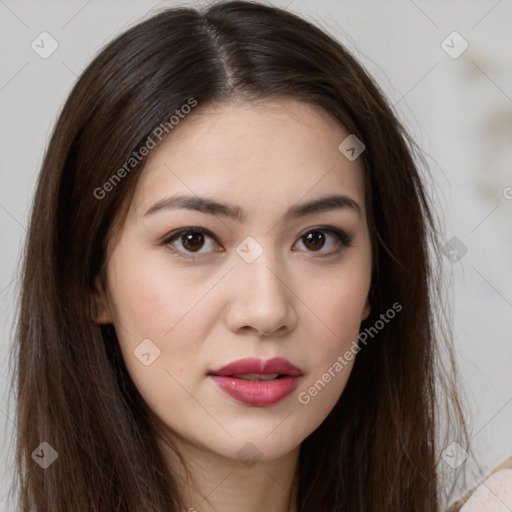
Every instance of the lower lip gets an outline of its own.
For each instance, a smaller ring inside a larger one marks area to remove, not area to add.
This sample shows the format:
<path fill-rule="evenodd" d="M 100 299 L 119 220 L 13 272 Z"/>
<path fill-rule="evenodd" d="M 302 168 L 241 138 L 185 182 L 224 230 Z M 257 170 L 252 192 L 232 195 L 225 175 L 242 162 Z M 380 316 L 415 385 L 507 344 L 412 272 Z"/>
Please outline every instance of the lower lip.
<path fill-rule="evenodd" d="M 247 405 L 259 407 L 269 406 L 278 403 L 290 394 L 297 387 L 300 377 L 294 376 L 286 376 L 270 381 L 251 381 L 229 376 L 225 376 L 209 375 L 224 392 L 233 398 Z"/>

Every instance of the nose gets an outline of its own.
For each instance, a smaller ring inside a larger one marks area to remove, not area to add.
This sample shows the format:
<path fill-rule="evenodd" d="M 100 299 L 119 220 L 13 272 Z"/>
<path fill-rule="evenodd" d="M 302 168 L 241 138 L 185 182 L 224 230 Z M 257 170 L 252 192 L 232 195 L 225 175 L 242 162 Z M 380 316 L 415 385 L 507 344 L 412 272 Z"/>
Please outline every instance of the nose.
<path fill-rule="evenodd" d="M 293 330 L 297 322 L 297 315 L 295 305 L 297 299 L 293 292 L 293 287 L 283 266 L 277 264 L 275 259 L 266 256 L 267 252 L 265 250 L 254 262 L 248 263 L 242 259 L 238 259 L 231 274 L 228 293 L 229 303 L 226 319 L 229 327 L 233 332 L 240 333 L 244 331 L 266 336 L 277 335 L 281 336 Z"/>

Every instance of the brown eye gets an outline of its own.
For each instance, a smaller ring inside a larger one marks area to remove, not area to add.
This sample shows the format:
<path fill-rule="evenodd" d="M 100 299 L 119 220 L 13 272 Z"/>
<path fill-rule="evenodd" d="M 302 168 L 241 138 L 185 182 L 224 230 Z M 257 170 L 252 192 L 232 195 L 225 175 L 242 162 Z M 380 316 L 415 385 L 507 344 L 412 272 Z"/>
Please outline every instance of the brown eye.
<path fill-rule="evenodd" d="M 174 252 L 185 258 L 196 258 L 195 254 L 202 255 L 200 254 L 211 252 L 220 252 L 215 247 L 216 241 L 214 236 L 202 228 L 186 228 L 171 233 L 163 240 L 162 244 L 167 246 Z M 206 250 L 201 250 L 201 249 L 206 246 Z"/>
<path fill-rule="evenodd" d="M 300 240 L 306 248 L 307 252 L 318 253 L 319 256 L 330 256 L 338 253 L 345 247 L 351 247 L 352 237 L 346 234 L 346 233 L 335 228 L 325 228 L 321 228 L 311 229 L 306 233 L 300 237 Z M 322 250 L 325 246 L 332 249 Z"/>
<path fill-rule="evenodd" d="M 183 246 L 186 250 L 189 250 L 194 252 L 198 250 L 203 246 L 204 242 L 204 235 L 199 232 L 190 232 L 190 234 L 182 235 L 181 238 L 181 242 Z"/>
<path fill-rule="evenodd" d="M 312 231 L 303 237 L 304 239 L 304 244 L 309 250 L 316 251 L 322 248 L 325 242 L 325 234 L 319 231 Z"/>

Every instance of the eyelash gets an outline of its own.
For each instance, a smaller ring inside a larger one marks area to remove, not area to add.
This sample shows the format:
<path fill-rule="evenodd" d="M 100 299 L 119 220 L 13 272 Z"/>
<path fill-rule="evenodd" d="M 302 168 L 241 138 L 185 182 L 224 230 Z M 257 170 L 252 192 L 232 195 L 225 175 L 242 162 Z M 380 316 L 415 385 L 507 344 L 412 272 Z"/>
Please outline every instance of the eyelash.
<path fill-rule="evenodd" d="M 172 252 L 183 258 L 193 260 L 199 259 L 203 256 L 196 256 L 191 253 L 185 253 L 179 250 L 177 250 L 172 246 L 172 242 L 182 236 L 188 233 L 197 233 L 208 236 L 217 242 L 215 236 L 208 230 L 198 227 L 186 227 L 170 233 L 162 240 L 162 245 L 167 245 Z M 347 248 L 351 246 L 353 237 L 342 231 L 336 228 L 325 226 L 319 226 L 314 228 L 310 228 L 299 237 L 299 241 L 309 233 L 314 232 L 329 233 L 335 236 L 344 248 Z M 318 257 L 323 258 L 327 258 L 339 253 L 341 249 L 325 254 L 318 254 Z M 314 254 L 315 254 L 315 251 L 307 251 Z M 222 251 L 214 251 L 218 253 Z M 204 253 L 196 253 L 200 255 Z"/>

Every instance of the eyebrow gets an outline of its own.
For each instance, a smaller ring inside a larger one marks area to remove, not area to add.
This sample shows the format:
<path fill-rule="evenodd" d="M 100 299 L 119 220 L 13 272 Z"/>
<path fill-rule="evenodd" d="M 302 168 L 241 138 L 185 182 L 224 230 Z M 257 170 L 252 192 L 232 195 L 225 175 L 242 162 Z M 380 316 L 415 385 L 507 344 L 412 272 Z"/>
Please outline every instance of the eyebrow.
<path fill-rule="evenodd" d="M 242 222 L 246 220 L 247 214 L 244 210 L 237 206 L 229 203 L 217 201 L 206 197 L 182 195 L 175 195 L 161 200 L 150 207 L 144 216 L 150 215 L 160 211 L 172 209 L 188 209 L 211 215 L 224 216 Z M 356 201 L 345 195 L 338 194 L 316 199 L 303 203 L 294 205 L 287 210 L 283 217 L 283 221 L 290 221 L 308 215 L 338 209 L 345 209 L 355 211 L 361 219 L 362 213 L 361 208 Z"/>

